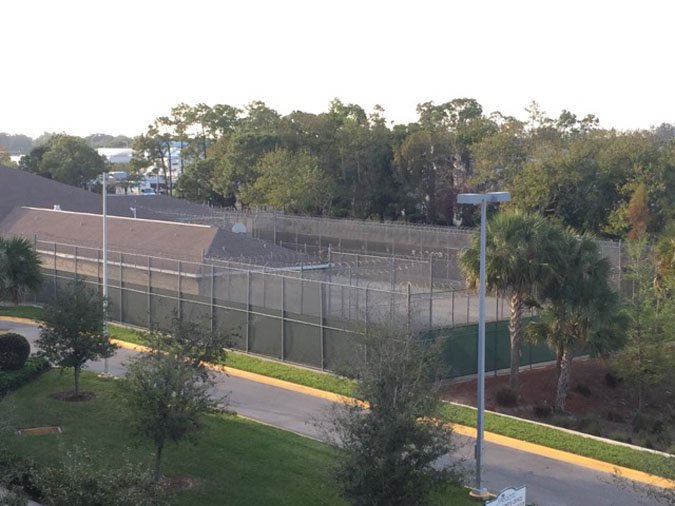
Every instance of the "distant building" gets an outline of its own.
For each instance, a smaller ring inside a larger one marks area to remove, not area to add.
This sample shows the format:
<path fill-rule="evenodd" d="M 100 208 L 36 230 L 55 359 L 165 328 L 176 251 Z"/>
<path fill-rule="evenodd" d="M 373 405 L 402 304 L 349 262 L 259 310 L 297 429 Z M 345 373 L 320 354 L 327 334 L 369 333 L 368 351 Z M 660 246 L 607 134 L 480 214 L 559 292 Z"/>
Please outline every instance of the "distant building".
<path fill-rule="evenodd" d="M 104 157 L 112 164 L 130 163 L 134 151 L 130 148 L 97 148 L 97 151 L 100 156 Z"/>

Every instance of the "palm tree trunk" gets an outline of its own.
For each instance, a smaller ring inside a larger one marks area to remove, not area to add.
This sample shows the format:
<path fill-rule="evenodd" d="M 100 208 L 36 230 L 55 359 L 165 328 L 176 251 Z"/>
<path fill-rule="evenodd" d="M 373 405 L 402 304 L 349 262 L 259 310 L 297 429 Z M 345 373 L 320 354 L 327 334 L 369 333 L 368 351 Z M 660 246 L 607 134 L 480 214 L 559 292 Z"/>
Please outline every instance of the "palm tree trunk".
<path fill-rule="evenodd" d="M 556 391 L 555 408 L 557 411 L 564 412 L 566 400 L 569 384 L 569 380 L 571 373 L 572 362 L 574 357 L 573 351 L 568 347 L 564 347 L 561 363 L 561 368 Z"/>
<path fill-rule="evenodd" d="M 560 377 L 561 367 L 563 354 L 564 352 L 564 348 L 563 344 L 559 343 L 557 346 L 556 355 L 556 384 Z"/>
<path fill-rule="evenodd" d="M 521 292 L 516 290 L 512 293 L 510 304 L 510 316 L 509 327 L 511 351 L 510 362 L 510 386 L 514 389 L 518 388 L 518 378 L 520 355 L 520 342 L 522 334 L 522 322 L 523 302 Z"/>

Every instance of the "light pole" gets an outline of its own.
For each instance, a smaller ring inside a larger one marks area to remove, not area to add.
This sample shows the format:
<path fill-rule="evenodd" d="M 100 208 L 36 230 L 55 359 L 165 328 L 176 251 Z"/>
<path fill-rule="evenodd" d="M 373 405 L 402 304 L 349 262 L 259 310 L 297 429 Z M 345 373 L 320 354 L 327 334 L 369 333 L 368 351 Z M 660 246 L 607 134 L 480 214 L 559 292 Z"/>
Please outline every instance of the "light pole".
<path fill-rule="evenodd" d="M 103 330 L 105 338 L 108 339 L 108 280 L 107 257 L 107 178 L 108 174 L 104 171 L 102 175 L 102 199 L 103 235 L 102 239 L 103 259 Z M 104 357 L 104 373 L 108 374 L 109 370 L 108 359 Z"/>
<path fill-rule="evenodd" d="M 510 192 L 491 192 L 483 194 L 458 194 L 456 203 L 463 204 L 481 205 L 480 253 L 479 298 L 478 348 L 477 352 L 478 356 L 477 369 L 478 376 L 477 381 L 477 432 L 475 452 L 476 466 L 476 479 L 475 486 L 470 493 L 473 497 L 488 498 L 487 488 L 483 487 L 481 477 L 484 434 L 485 388 L 485 261 L 486 239 L 486 214 L 488 202 L 496 203 L 510 201 Z"/>

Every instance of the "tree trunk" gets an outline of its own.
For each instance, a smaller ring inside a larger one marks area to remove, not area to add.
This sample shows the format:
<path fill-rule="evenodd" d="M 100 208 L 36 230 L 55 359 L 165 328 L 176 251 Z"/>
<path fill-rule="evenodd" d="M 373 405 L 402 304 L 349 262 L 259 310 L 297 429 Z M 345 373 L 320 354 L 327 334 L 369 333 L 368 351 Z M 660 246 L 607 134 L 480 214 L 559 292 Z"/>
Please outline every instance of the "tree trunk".
<path fill-rule="evenodd" d="M 74 375 L 75 393 L 75 397 L 79 396 L 79 382 L 80 368 L 75 366 L 74 371 Z"/>
<path fill-rule="evenodd" d="M 161 475 L 162 458 L 163 446 L 163 442 L 158 444 L 157 445 L 156 450 L 154 470 L 154 477 L 157 482 L 160 479 Z"/>
<path fill-rule="evenodd" d="M 557 346 L 556 357 L 556 383 L 557 383 L 560 377 L 562 359 L 564 351 L 564 346 L 560 342 Z"/>
<path fill-rule="evenodd" d="M 510 306 L 510 316 L 509 327 L 511 351 L 510 364 L 510 386 L 514 389 L 518 388 L 518 378 L 520 354 L 520 341 L 522 333 L 522 319 L 523 305 L 522 294 L 518 291 L 514 291 L 511 297 Z"/>
<path fill-rule="evenodd" d="M 556 411 L 563 412 L 565 411 L 566 398 L 568 392 L 569 380 L 571 373 L 572 363 L 574 356 L 572 350 L 565 346 L 561 362 L 561 369 L 557 384 L 555 406 Z"/>

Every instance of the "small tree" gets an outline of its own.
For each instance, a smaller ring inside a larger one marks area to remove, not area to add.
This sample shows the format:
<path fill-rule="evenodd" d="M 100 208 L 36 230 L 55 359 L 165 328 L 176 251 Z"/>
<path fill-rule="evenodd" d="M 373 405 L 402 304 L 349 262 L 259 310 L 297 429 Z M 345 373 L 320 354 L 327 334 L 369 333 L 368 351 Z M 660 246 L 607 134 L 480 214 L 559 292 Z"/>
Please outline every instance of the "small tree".
<path fill-rule="evenodd" d="M 79 396 L 79 377 L 83 366 L 86 362 L 112 356 L 116 348 L 104 334 L 103 307 L 102 298 L 95 292 L 87 288 L 81 280 L 75 280 L 58 292 L 53 302 L 45 308 L 40 334 L 37 344 L 43 355 L 56 365 L 65 368 L 74 368 L 75 397 Z"/>
<path fill-rule="evenodd" d="M 387 336 L 369 337 L 369 363 L 358 372 L 358 396 L 368 404 L 369 408 L 364 410 L 360 405 L 348 405 L 335 408 L 330 425 L 341 448 L 335 474 L 344 496 L 355 506 L 398 506 L 422 504 L 441 474 L 431 465 L 441 456 L 452 451 L 450 428 L 432 421 L 439 407 L 439 398 L 435 373 L 438 369 L 437 350 L 411 336 L 393 335 Z"/>
<path fill-rule="evenodd" d="M 8 239 L 0 238 L 0 299 L 9 298 L 14 304 L 18 304 L 24 300 L 29 293 L 37 291 L 41 286 L 43 278 L 40 268 L 41 262 L 39 256 L 28 239 L 19 236 Z"/>
<path fill-rule="evenodd" d="M 166 503 L 162 498 L 159 488 L 146 468 L 128 462 L 119 467 L 97 466 L 96 461 L 104 461 L 105 459 L 95 457 L 80 447 L 76 447 L 66 452 L 59 466 L 36 467 L 32 479 L 41 494 L 40 502 L 48 506 L 158 506 Z"/>
<path fill-rule="evenodd" d="M 203 428 L 203 414 L 216 408 L 218 401 L 213 399 L 208 391 L 213 385 L 213 380 L 204 362 L 216 360 L 225 356 L 224 349 L 228 339 L 224 336 L 202 331 L 194 324 L 175 321 L 172 333 L 155 332 L 149 337 L 151 350 L 132 360 L 125 377 L 120 385 L 122 398 L 130 408 L 136 432 L 140 435 L 151 439 L 155 447 L 154 475 L 157 480 L 161 475 L 163 449 L 169 441 L 177 444 L 186 439 L 193 439 Z"/>
<path fill-rule="evenodd" d="M 672 361 L 675 355 L 668 345 L 669 338 L 675 326 L 675 301 L 665 297 L 659 307 L 659 291 L 653 282 L 655 264 L 652 254 L 652 249 L 644 239 L 627 242 L 628 261 L 625 278 L 632 282 L 632 293 L 627 299 L 625 305 L 628 321 L 626 346 L 615 358 L 613 364 L 619 375 L 636 389 L 638 410 L 642 410 L 647 389 L 664 381 L 668 372 L 672 367 Z"/>

